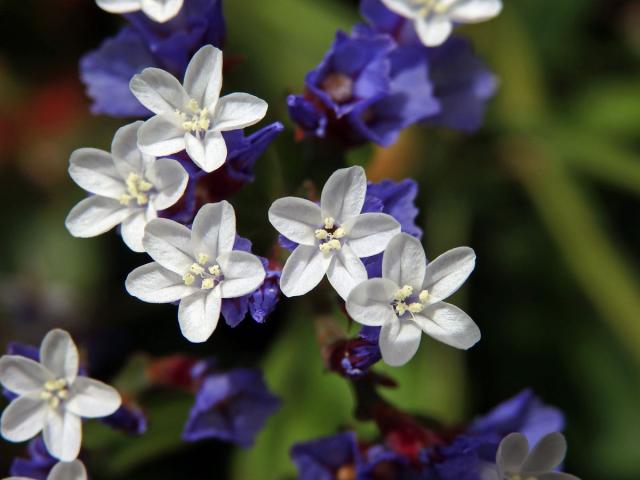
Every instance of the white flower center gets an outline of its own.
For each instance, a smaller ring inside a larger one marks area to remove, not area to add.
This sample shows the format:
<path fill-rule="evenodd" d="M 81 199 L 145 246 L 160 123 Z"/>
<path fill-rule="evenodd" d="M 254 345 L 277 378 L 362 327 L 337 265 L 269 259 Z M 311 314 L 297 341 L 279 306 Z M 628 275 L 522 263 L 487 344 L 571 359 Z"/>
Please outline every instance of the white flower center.
<path fill-rule="evenodd" d="M 200 252 L 197 259 L 197 263 L 193 263 L 189 268 L 189 269 L 183 276 L 184 285 L 190 286 L 194 285 L 198 280 L 200 283 L 200 288 L 203 290 L 208 290 L 212 289 L 223 281 L 223 274 L 219 265 L 214 263 L 209 263 L 209 255 Z"/>
<path fill-rule="evenodd" d="M 322 83 L 322 89 L 326 91 L 332 99 L 335 102 L 339 104 L 349 101 L 353 96 L 353 79 L 342 73 L 332 73 L 325 78 Z"/>
<path fill-rule="evenodd" d="M 324 253 L 336 250 L 340 250 L 342 246 L 341 240 L 345 237 L 346 233 L 344 228 L 340 227 L 335 224 L 335 220 L 331 217 L 324 218 L 324 227 L 315 230 L 315 237 L 319 242 L 319 250 Z"/>
<path fill-rule="evenodd" d="M 57 409 L 63 401 L 67 399 L 69 395 L 69 391 L 67 381 L 63 379 L 59 379 L 57 380 L 50 380 L 45 383 L 43 387 L 43 390 L 40 395 L 42 399 L 47 401 L 51 409 Z"/>
<path fill-rule="evenodd" d="M 176 111 L 182 119 L 182 127 L 186 130 L 198 134 L 205 132 L 209 129 L 210 125 L 209 109 L 201 107 L 199 103 L 195 99 L 191 99 L 188 104 L 189 112 Z"/>
<path fill-rule="evenodd" d="M 417 14 L 422 17 L 426 17 L 433 13 L 439 15 L 446 14 L 453 6 L 458 1 L 444 0 L 410 0 L 414 5 L 421 7 Z"/>
<path fill-rule="evenodd" d="M 397 315 L 402 317 L 407 311 L 412 315 L 423 311 L 429 298 L 429 294 L 428 290 L 422 290 L 417 297 L 413 295 L 414 289 L 409 285 L 404 285 L 403 287 L 396 291 L 392 305 Z"/>
<path fill-rule="evenodd" d="M 119 199 L 120 203 L 125 206 L 129 205 L 134 199 L 138 206 L 143 206 L 148 204 L 149 200 L 149 192 L 155 187 L 142 176 L 134 172 L 130 172 L 125 182 L 127 187 L 127 193 L 122 194 Z"/>

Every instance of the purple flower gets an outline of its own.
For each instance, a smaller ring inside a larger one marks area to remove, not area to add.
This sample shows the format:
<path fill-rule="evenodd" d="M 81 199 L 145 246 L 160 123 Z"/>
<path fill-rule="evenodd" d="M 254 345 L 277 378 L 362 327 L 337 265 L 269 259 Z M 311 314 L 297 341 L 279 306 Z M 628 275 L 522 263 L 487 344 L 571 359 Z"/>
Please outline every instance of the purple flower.
<path fill-rule="evenodd" d="M 87 88 L 87 92 L 93 101 L 91 111 L 95 114 L 105 114 L 116 117 L 133 117 L 148 116 L 150 112 L 137 101 L 129 89 L 129 83 L 132 77 L 146 67 L 158 67 L 182 78 L 189 60 L 202 45 L 211 44 L 221 48 L 224 41 L 225 27 L 221 0 L 188 0 L 184 5 L 178 16 L 163 25 L 153 21 L 141 12 L 126 15 L 131 25 L 125 27 L 115 36 L 104 41 L 98 49 L 85 55 L 80 62 L 81 79 Z"/>
<path fill-rule="evenodd" d="M 466 132 L 473 132 L 482 126 L 487 102 L 495 94 L 498 84 L 497 78 L 475 54 L 469 41 L 460 37 L 452 37 L 440 47 L 424 49 L 427 58 L 430 66 L 430 77 L 435 89 L 435 95 L 440 103 L 441 108 L 439 113 L 424 119 L 430 124 L 439 125 Z"/>
<path fill-rule="evenodd" d="M 398 46 L 388 57 L 390 62 L 389 81 L 389 92 L 374 102 L 359 106 L 349 117 L 349 124 L 363 141 L 367 140 L 383 146 L 388 146 L 394 144 L 403 129 L 421 120 L 435 116 L 441 112 L 441 104 L 434 94 L 434 88 L 430 75 L 430 68 L 428 58 L 422 46 Z"/>
<path fill-rule="evenodd" d="M 349 113 L 356 108 L 369 104 L 373 100 L 387 95 L 389 88 L 389 77 L 390 63 L 387 57 L 388 53 L 393 49 L 393 43 L 387 36 L 351 36 L 339 31 L 336 35 L 334 43 L 319 66 L 307 74 L 305 84 L 308 90 L 339 118 Z"/>
<path fill-rule="evenodd" d="M 171 208 L 157 213 L 161 217 L 168 218 L 183 224 L 190 224 L 198 210 L 203 204 L 227 199 L 245 185 L 254 181 L 254 175 L 253 170 L 257 161 L 278 135 L 285 129 L 281 122 L 275 122 L 247 136 L 242 129 L 223 133 L 228 150 L 226 162 L 222 167 L 208 174 L 199 168 L 184 154 L 179 154 L 174 157 L 183 165 L 189 175 L 189 181 L 185 192 L 179 202 Z"/>
<path fill-rule="evenodd" d="M 335 435 L 294 445 L 291 450 L 291 456 L 298 469 L 298 480 L 333 480 L 337 478 L 354 478 L 357 467 L 361 460 L 358 448 L 355 432 L 346 432 Z"/>
<path fill-rule="evenodd" d="M 187 441 L 196 441 L 207 438 L 214 438 L 234 443 L 243 447 L 248 447 L 253 444 L 256 436 L 266 421 L 280 407 L 281 401 L 267 390 L 262 374 L 259 370 L 245 369 L 235 369 L 225 373 L 213 374 L 205 377 L 196 395 L 195 403 L 190 413 L 182 438 Z"/>
<path fill-rule="evenodd" d="M 332 364 L 337 371 L 348 378 L 357 379 L 366 375 L 370 367 L 376 363 L 382 358 L 378 343 L 380 328 L 363 326 L 357 338 L 347 340 L 343 342 L 334 349 L 332 355 Z"/>
<path fill-rule="evenodd" d="M 360 12 L 362 16 L 368 23 L 367 27 L 374 32 L 391 36 L 398 44 L 421 44 L 412 22 L 388 9 L 380 0 L 361 0 L 360 7 Z M 366 27 L 360 26 L 356 28 L 364 30 Z"/>
<path fill-rule="evenodd" d="M 315 137 L 324 138 L 326 133 L 328 119 L 325 111 L 314 103 L 312 99 L 308 99 L 300 95 L 289 95 L 287 99 L 287 104 L 290 117 L 296 122 L 304 134 Z"/>
<path fill-rule="evenodd" d="M 58 460 L 50 455 L 43 441 L 42 436 L 38 436 L 29 443 L 27 451 L 29 458 L 17 458 L 13 460 L 10 469 L 10 475 L 18 477 L 23 477 L 35 480 L 46 480 L 49 473 Z"/>

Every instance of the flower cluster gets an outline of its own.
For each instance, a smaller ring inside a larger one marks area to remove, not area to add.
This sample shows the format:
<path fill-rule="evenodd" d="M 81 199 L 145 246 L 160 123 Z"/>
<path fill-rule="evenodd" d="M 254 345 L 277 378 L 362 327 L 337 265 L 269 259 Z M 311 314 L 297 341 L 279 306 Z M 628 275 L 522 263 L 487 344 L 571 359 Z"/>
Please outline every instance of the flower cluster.
<path fill-rule="evenodd" d="M 334 43 L 320 65 L 306 76 L 304 95 L 291 95 L 288 99 L 289 113 L 304 135 L 323 138 L 335 137 L 348 146 L 371 142 L 384 146 L 393 145 L 402 129 L 417 123 L 440 125 L 468 132 L 476 130 L 481 124 L 486 102 L 496 90 L 497 80 L 475 56 L 469 42 L 459 37 L 448 38 L 454 22 L 485 20 L 498 14 L 501 8 L 501 0 L 470 0 L 466 1 L 430 0 L 361 0 L 361 13 L 368 23 L 356 25 L 351 34 L 338 32 Z"/>

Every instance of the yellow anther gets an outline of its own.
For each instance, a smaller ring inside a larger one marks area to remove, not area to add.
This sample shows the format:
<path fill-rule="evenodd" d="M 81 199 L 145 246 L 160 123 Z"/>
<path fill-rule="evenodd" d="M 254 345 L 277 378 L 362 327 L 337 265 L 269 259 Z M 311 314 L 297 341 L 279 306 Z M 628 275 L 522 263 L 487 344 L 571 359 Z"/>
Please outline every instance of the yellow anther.
<path fill-rule="evenodd" d="M 128 205 L 132 198 L 130 195 L 126 194 L 122 194 L 119 199 L 120 204 L 124 206 Z"/>
<path fill-rule="evenodd" d="M 214 275 L 216 277 L 220 277 L 222 273 L 221 270 L 220 266 L 216 264 L 217 265 L 210 266 L 208 270 L 210 274 Z"/>
<path fill-rule="evenodd" d="M 206 278 L 202 281 L 201 288 L 204 290 L 212 289 L 214 286 L 214 280 L 211 278 Z"/>
<path fill-rule="evenodd" d="M 424 309 L 424 305 L 421 303 L 416 302 L 408 305 L 408 311 L 412 313 L 420 313 Z"/>
<path fill-rule="evenodd" d="M 316 230 L 315 231 L 315 238 L 320 240 L 324 240 L 325 239 L 329 236 L 328 232 L 325 231 L 327 230 L 322 229 L 318 229 Z"/>
<path fill-rule="evenodd" d="M 340 239 L 344 237 L 346 233 L 344 229 L 341 227 L 340 227 L 336 229 L 332 235 L 334 239 Z"/>
<path fill-rule="evenodd" d="M 197 275 L 202 275 L 204 272 L 205 271 L 203 267 L 197 263 L 195 263 L 191 265 L 189 271 L 194 274 Z"/>
<path fill-rule="evenodd" d="M 324 243 L 319 246 L 319 250 L 324 253 L 326 253 L 330 251 L 331 250 L 331 246 L 327 243 Z"/>
<path fill-rule="evenodd" d="M 205 265 L 208 261 L 210 256 L 204 253 L 199 253 L 198 256 L 197 260 L 198 264 L 203 265 Z"/>
<path fill-rule="evenodd" d="M 328 241 L 327 243 L 330 247 L 330 249 L 335 250 L 340 250 L 341 248 L 341 244 L 339 240 L 335 239 Z"/>
<path fill-rule="evenodd" d="M 194 283 L 195 279 L 194 275 L 190 273 L 187 273 L 182 276 L 184 283 L 186 286 L 190 286 Z"/>
<path fill-rule="evenodd" d="M 128 205 L 134 198 L 140 207 L 141 206 L 146 205 L 149 201 L 149 197 L 146 193 L 153 189 L 153 185 L 138 174 L 134 172 L 130 172 L 125 181 L 127 188 L 127 193 L 122 194 L 119 199 L 119 202 L 123 205 Z"/>
<path fill-rule="evenodd" d="M 422 290 L 419 295 L 419 298 L 420 302 L 425 303 L 429 298 L 429 291 L 427 290 Z"/>
<path fill-rule="evenodd" d="M 189 109 L 193 112 L 195 113 L 199 113 L 200 109 L 199 103 L 194 99 L 191 99 L 188 104 Z"/>
<path fill-rule="evenodd" d="M 333 217 L 326 217 L 324 220 L 324 225 L 325 229 L 333 229 L 335 224 L 335 221 Z"/>
<path fill-rule="evenodd" d="M 405 303 L 398 303 L 395 308 L 396 312 L 401 316 L 407 311 L 407 307 Z"/>
<path fill-rule="evenodd" d="M 397 290 L 394 296 L 394 299 L 398 301 L 403 301 L 408 297 L 412 295 L 413 291 L 413 287 L 412 287 L 408 285 L 404 285 L 401 289 Z"/>
<path fill-rule="evenodd" d="M 46 400 L 48 400 L 52 398 L 53 394 L 49 391 L 45 390 L 46 391 L 42 391 L 40 395 L 41 399 Z"/>
<path fill-rule="evenodd" d="M 153 188 L 153 184 L 144 180 L 145 179 L 141 179 L 138 184 L 138 189 L 142 192 L 147 192 Z"/>
<path fill-rule="evenodd" d="M 49 398 L 49 404 L 51 408 L 56 409 L 57 409 L 60 404 L 60 400 L 57 396 L 53 396 L 50 400 Z"/>

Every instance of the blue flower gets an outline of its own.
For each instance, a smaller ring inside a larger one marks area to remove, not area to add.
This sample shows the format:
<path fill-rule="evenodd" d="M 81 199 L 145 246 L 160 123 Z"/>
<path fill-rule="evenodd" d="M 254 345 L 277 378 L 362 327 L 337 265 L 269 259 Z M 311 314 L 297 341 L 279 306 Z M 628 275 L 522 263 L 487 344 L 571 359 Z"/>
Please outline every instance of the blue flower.
<path fill-rule="evenodd" d="M 49 454 L 47 449 L 41 436 L 38 436 L 29 443 L 27 451 L 29 458 L 17 458 L 13 460 L 10 469 L 10 475 L 18 477 L 23 477 L 35 480 L 46 480 L 49 473 L 58 460 Z"/>
<path fill-rule="evenodd" d="M 214 438 L 234 443 L 246 448 L 253 444 L 256 436 L 266 421 L 280 407 L 281 401 L 269 392 L 260 371 L 249 369 L 235 369 L 225 373 L 212 374 L 204 378 L 196 395 L 196 399 L 183 433 L 183 439 L 187 441 L 196 441 L 208 438 Z"/>
<path fill-rule="evenodd" d="M 291 457 L 298 470 L 298 480 L 333 480 L 337 478 L 354 478 L 357 466 L 361 461 L 355 432 L 346 432 L 294 445 L 291 450 Z"/>
<path fill-rule="evenodd" d="M 393 38 L 398 44 L 419 44 L 420 42 L 412 22 L 388 9 L 380 0 L 361 0 L 360 5 L 360 12 L 362 16 L 367 22 L 367 27 L 372 31 L 377 33 L 386 34 Z M 364 26 L 359 26 L 358 29 L 364 29 Z"/>
<path fill-rule="evenodd" d="M 178 15 L 170 21 L 162 24 L 153 21 L 141 12 L 125 15 L 131 24 L 125 27 L 115 36 L 104 41 L 98 49 L 85 55 L 80 62 L 80 75 L 87 88 L 87 92 L 93 101 L 91 111 L 95 114 L 104 114 L 116 117 L 136 117 L 147 116 L 151 113 L 137 101 L 129 89 L 129 83 L 132 77 L 146 67 L 157 67 L 168 71 L 178 77 L 182 76 L 191 57 L 202 45 L 211 44 L 221 48 L 224 42 L 225 26 L 221 0 L 191 0 L 186 2 Z"/>

